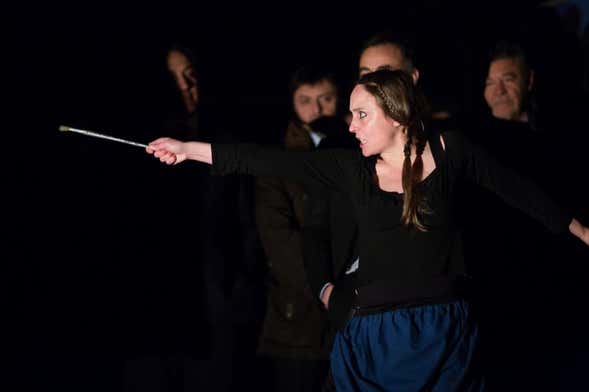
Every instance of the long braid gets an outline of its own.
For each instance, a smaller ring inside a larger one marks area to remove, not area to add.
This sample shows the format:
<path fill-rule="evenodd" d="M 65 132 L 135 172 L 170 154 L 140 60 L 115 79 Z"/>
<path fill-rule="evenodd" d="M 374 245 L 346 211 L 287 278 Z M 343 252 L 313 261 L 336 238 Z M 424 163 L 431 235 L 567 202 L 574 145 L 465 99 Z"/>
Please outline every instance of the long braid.
<path fill-rule="evenodd" d="M 412 174 L 411 153 L 411 143 L 409 139 L 404 146 L 404 159 L 402 171 L 402 185 L 404 193 L 404 199 L 402 221 L 406 224 L 408 224 L 407 217 L 407 212 L 412 208 L 410 206 L 413 194 Z"/>
<path fill-rule="evenodd" d="M 425 147 L 426 141 L 422 134 L 415 135 L 413 123 L 408 126 L 407 134 L 408 138 L 404 148 L 404 153 L 405 157 L 402 172 L 402 184 L 404 192 L 404 200 L 402 217 L 401 218 L 402 222 L 409 226 L 412 225 L 422 232 L 428 230 L 421 221 L 418 213 L 425 209 L 421 205 L 423 201 L 417 186 L 421 180 L 423 173 L 423 161 L 422 157 Z M 411 146 L 415 144 L 416 157 L 412 165 L 411 163 Z"/>

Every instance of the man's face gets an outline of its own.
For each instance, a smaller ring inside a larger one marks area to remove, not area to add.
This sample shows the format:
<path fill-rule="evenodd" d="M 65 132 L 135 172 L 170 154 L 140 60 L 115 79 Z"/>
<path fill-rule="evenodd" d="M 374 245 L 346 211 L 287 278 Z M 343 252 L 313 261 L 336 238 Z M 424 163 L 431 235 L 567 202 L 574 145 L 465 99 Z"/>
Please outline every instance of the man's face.
<path fill-rule="evenodd" d="M 336 88 L 330 81 L 324 80 L 314 84 L 304 84 L 297 88 L 293 95 L 293 100 L 294 110 L 299 118 L 304 124 L 308 124 L 322 116 L 332 116 L 336 114 L 337 102 L 337 93 Z"/>
<path fill-rule="evenodd" d="M 524 102 L 528 93 L 532 86 L 532 77 L 526 78 L 523 71 L 522 67 L 516 59 L 508 58 L 492 61 L 490 65 L 484 91 L 484 96 L 487 103 L 491 110 L 494 117 L 506 120 L 521 120 Z"/>
<path fill-rule="evenodd" d="M 359 60 L 359 76 L 382 69 L 397 70 L 406 68 L 405 59 L 401 50 L 397 45 L 386 43 L 366 48 L 362 53 Z M 419 75 L 417 69 L 413 69 L 411 72 L 414 82 L 417 82 Z"/>

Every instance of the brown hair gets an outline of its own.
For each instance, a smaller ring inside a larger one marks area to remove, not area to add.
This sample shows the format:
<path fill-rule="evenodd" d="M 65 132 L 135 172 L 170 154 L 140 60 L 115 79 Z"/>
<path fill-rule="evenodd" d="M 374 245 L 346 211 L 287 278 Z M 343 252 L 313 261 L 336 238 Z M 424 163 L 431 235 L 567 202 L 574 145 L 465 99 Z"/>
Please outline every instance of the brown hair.
<path fill-rule="evenodd" d="M 427 117 L 427 105 L 424 97 L 414 84 L 411 75 L 405 71 L 399 70 L 378 70 L 378 71 L 366 74 L 357 83 L 363 85 L 369 93 L 373 95 L 385 114 L 406 127 L 407 142 L 404 148 L 405 159 L 403 164 L 402 177 L 402 185 L 404 193 L 403 210 L 401 220 L 405 225 L 414 227 L 421 231 L 427 231 L 422 221 L 422 215 L 426 213 L 427 209 L 424 196 L 419 190 L 417 186 L 421 179 L 423 172 L 423 163 L 422 156 L 428 137 L 425 124 Z M 411 149 L 414 145 L 416 152 L 415 162 L 411 165 Z"/>

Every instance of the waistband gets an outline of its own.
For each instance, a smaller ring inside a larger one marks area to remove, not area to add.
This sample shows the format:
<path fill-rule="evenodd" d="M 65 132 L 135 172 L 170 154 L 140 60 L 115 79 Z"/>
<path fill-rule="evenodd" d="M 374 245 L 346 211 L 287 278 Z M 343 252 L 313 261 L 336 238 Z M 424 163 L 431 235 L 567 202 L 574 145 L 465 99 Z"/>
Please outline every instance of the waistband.
<path fill-rule="evenodd" d="M 389 281 L 377 281 L 370 284 L 356 289 L 356 295 L 352 309 L 353 315 L 373 314 L 398 309 L 424 305 L 449 303 L 457 300 L 470 298 L 472 290 L 472 279 L 464 274 L 459 276 L 429 278 L 402 284 Z"/>

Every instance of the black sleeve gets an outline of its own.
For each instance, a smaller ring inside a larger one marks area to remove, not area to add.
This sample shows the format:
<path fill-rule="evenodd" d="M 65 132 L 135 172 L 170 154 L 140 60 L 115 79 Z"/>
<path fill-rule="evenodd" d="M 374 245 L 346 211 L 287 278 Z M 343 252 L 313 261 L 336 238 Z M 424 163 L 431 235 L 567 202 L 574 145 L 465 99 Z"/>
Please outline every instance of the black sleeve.
<path fill-rule="evenodd" d="M 347 150 L 334 149 L 308 152 L 304 151 L 287 151 L 282 149 L 266 147 L 250 144 L 212 144 L 212 174 L 226 174 L 235 172 L 259 176 L 280 177 L 301 182 L 306 185 L 313 186 L 325 187 L 337 190 L 344 190 L 349 189 L 350 179 L 353 175 L 354 169 L 361 165 L 354 165 L 354 153 Z"/>
<path fill-rule="evenodd" d="M 518 175 L 515 171 L 503 166 L 483 149 L 467 140 L 457 132 L 449 132 L 444 134 L 444 139 L 449 158 L 450 170 L 455 170 L 468 179 L 496 194 L 511 206 L 518 209 L 540 222 L 548 229 L 555 234 L 565 232 L 572 219 L 571 214 L 557 205 L 533 182 L 527 178 Z"/>

